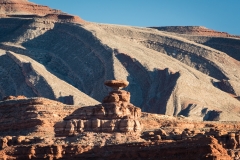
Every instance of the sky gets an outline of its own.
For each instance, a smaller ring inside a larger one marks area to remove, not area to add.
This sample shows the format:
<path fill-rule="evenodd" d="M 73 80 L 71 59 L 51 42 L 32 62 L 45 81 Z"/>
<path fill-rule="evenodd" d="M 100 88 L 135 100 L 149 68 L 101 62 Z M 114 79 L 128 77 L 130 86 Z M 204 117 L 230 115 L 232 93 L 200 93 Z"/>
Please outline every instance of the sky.
<path fill-rule="evenodd" d="M 73 15 L 76 15 L 87 21 L 101 23 L 114 24 L 143 27 L 162 26 L 203 26 L 215 30 L 223 32 L 228 32 L 229 34 L 240 35 L 240 0 L 28 0 L 31 2 L 51 7 Z"/>

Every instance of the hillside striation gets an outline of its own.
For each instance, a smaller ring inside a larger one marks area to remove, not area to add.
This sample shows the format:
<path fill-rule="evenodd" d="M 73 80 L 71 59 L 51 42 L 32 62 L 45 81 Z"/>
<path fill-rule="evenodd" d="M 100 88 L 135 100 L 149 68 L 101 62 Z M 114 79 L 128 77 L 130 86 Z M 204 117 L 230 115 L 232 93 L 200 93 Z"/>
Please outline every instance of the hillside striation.
<path fill-rule="evenodd" d="M 77 17 L 33 3 L 26 1 L 1 1 L 0 36 L 0 98 L 11 95 L 23 95 L 27 97 L 43 97 L 69 104 L 73 104 L 85 106 L 97 105 L 109 91 L 108 87 L 102 85 L 107 79 L 117 79 L 126 80 L 131 83 L 125 90 L 132 93 L 131 103 L 139 107 L 145 112 L 157 113 L 176 116 L 185 116 L 197 120 L 240 121 L 240 104 L 239 100 L 240 92 L 240 62 L 239 51 L 240 41 L 239 37 L 197 26 L 175 27 L 160 27 L 146 28 L 86 22 Z"/>

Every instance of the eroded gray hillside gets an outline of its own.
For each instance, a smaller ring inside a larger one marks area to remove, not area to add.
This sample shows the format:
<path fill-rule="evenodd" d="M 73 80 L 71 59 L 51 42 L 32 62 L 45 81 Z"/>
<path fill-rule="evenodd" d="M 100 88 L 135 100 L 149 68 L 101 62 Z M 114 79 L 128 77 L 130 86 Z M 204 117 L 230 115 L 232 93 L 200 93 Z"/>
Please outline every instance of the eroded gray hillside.
<path fill-rule="evenodd" d="M 233 50 L 229 51 L 219 48 L 221 41 L 214 45 L 210 43 L 210 39 L 216 40 L 216 37 L 196 37 L 162 31 L 156 29 L 91 23 L 76 24 L 59 22 L 44 18 L 9 18 L 5 17 L 0 19 L 0 46 L 1 50 L 0 61 L 0 72 L 1 76 L 0 87 L 0 98 L 9 95 L 41 96 L 53 99 L 58 99 L 62 96 L 74 95 L 74 99 L 77 104 L 89 105 L 102 101 L 103 97 L 107 95 L 109 88 L 102 85 L 105 80 L 112 79 L 119 79 L 128 80 L 131 84 L 125 89 L 131 92 L 133 104 L 142 108 L 143 111 L 165 114 L 190 116 L 194 119 L 205 120 L 240 120 L 240 102 L 233 96 L 240 96 L 239 86 L 240 76 L 240 63 L 237 55 L 239 39 L 235 38 Z M 224 45 L 228 45 L 227 38 L 224 38 Z M 231 95 L 226 91 L 231 89 Z"/>

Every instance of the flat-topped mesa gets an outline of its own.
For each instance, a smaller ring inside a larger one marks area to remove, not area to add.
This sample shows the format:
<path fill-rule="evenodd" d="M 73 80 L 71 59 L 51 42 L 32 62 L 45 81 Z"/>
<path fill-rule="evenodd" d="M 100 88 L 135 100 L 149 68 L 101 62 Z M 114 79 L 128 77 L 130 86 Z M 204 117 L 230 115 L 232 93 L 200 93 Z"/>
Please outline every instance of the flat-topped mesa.
<path fill-rule="evenodd" d="M 165 27 L 151 27 L 149 28 L 153 28 L 161 31 L 172 32 L 180 34 L 196 35 L 203 36 L 210 36 L 225 37 L 229 37 L 233 36 L 231 35 L 226 32 L 221 32 L 206 28 L 207 27 L 199 26 L 167 26 Z"/>
<path fill-rule="evenodd" d="M 30 14 L 42 16 L 49 14 L 51 14 L 56 13 L 54 14 L 59 14 L 63 13 L 62 11 L 54 9 L 52 9 L 46 6 L 40 5 L 38 5 L 34 3 L 32 3 L 27 0 L 0 0 L 0 3 L 1 7 L 0 12 L 1 14 L 12 15 L 23 15 Z"/>
<path fill-rule="evenodd" d="M 0 0 L 0 17 L 8 17 L 27 18 L 42 18 L 60 22 L 80 23 L 84 23 L 85 21 L 79 17 L 78 16 L 70 15 L 59 10 L 50 8 L 48 6 L 40 5 L 30 2 L 27 0 Z"/>

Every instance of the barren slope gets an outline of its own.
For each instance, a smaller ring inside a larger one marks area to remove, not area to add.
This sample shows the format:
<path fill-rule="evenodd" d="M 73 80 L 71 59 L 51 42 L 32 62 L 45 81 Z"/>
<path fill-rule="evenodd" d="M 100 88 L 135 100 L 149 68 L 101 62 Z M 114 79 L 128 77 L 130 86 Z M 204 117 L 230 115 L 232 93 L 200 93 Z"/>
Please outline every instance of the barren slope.
<path fill-rule="evenodd" d="M 84 104 L 88 102 L 95 103 L 88 97 L 84 98 L 84 93 L 100 102 L 108 92 L 108 88 L 102 85 L 105 80 L 110 79 L 119 79 L 128 80 L 131 84 L 126 89 L 132 93 L 131 102 L 137 106 L 141 107 L 143 111 L 165 114 L 190 116 L 194 119 L 203 120 L 240 120 L 240 103 L 235 97 L 240 96 L 240 87 L 239 83 L 240 79 L 239 47 L 240 40 L 237 37 L 233 38 L 227 38 L 221 35 L 216 35 L 223 37 L 198 36 L 186 33 L 182 34 L 156 30 L 158 29 L 90 23 L 67 23 L 63 21 L 60 22 L 50 16 L 40 17 L 25 17 L 20 15 L 17 17 L 6 17 L 0 19 L 0 49 L 2 49 L 0 58 L 2 74 L 0 84 L 0 98 L 9 95 L 23 94 L 27 96 L 41 96 L 53 99 L 63 96 L 73 95 L 76 102 Z M 25 76 L 23 70 L 16 61 L 15 58 L 22 62 L 27 61 L 28 65 L 41 76 L 36 82 L 39 86 L 32 85 L 31 79 Z M 14 75 L 18 75 L 19 79 L 14 80 Z M 221 48 L 222 44 L 230 49 Z M 9 71 L 14 66 L 15 70 Z M 20 84 L 22 89 L 18 89 Z M 10 84 L 15 84 L 7 87 Z M 7 59 L 9 62 L 5 63 Z"/>
<path fill-rule="evenodd" d="M 0 71 L 1 79 L 0 83 L 1 88 L 0 89 L 1 97 L 8 95 L 24 95 L 28 97 L 38 96 L 39 97 L 47 97 L 51 99 L 60 101 L 66 97 L 70 95 L 74 95 L 74 100 L 73 98 L 74 103 L 82 106 L 89 105 L 97 104 L 98 102 L 75 88 L 67 83 L 58 78 L 46 70 L 44 66 L 36 62 L 30 58 L 23 55 L 11 52 L 6 52 L 0 49 Z"/>
<path fill-rule="evenodd" d="M 208 109 L 212 110 L 223 111 L 239 110 L 239 102 L 228 94 L 223 92 L 218 88 L 214 86 L 219 80 L 228 79 L 236 84 L 235 89 L 233 84 L 232 86 L 235 91 L 238 91 L 238 87 L 240 71 L 239 69 L 240 63 L 225 53 L 214 49 L 188 40 L 181 37 L 150 29 L 138 28 L 122 26 L 91 24 L 84 27 L 90 30 L 105 44 L 114 49 L 114 53 L 117 58 L 125 68 L 127 73 L 116 78 L 127 78 L 132 85 L 128 88 L 131 92 L 138 93 L 138 97 L 134 101 L 146 111 L 168 114 L 172 115 L 177 115 L 181 110 L 185 109 L 185 115 L 198 116 L 205 115 L 204 111 Z M 167 103 L 165 108 L 162 102 L 163 98 Z M 160 72 L 165 69 L 165 75 Z M 227 112 L 223 117 L 228 117 Z M 118 68 L 118 71 L 122 69 Z"/>

